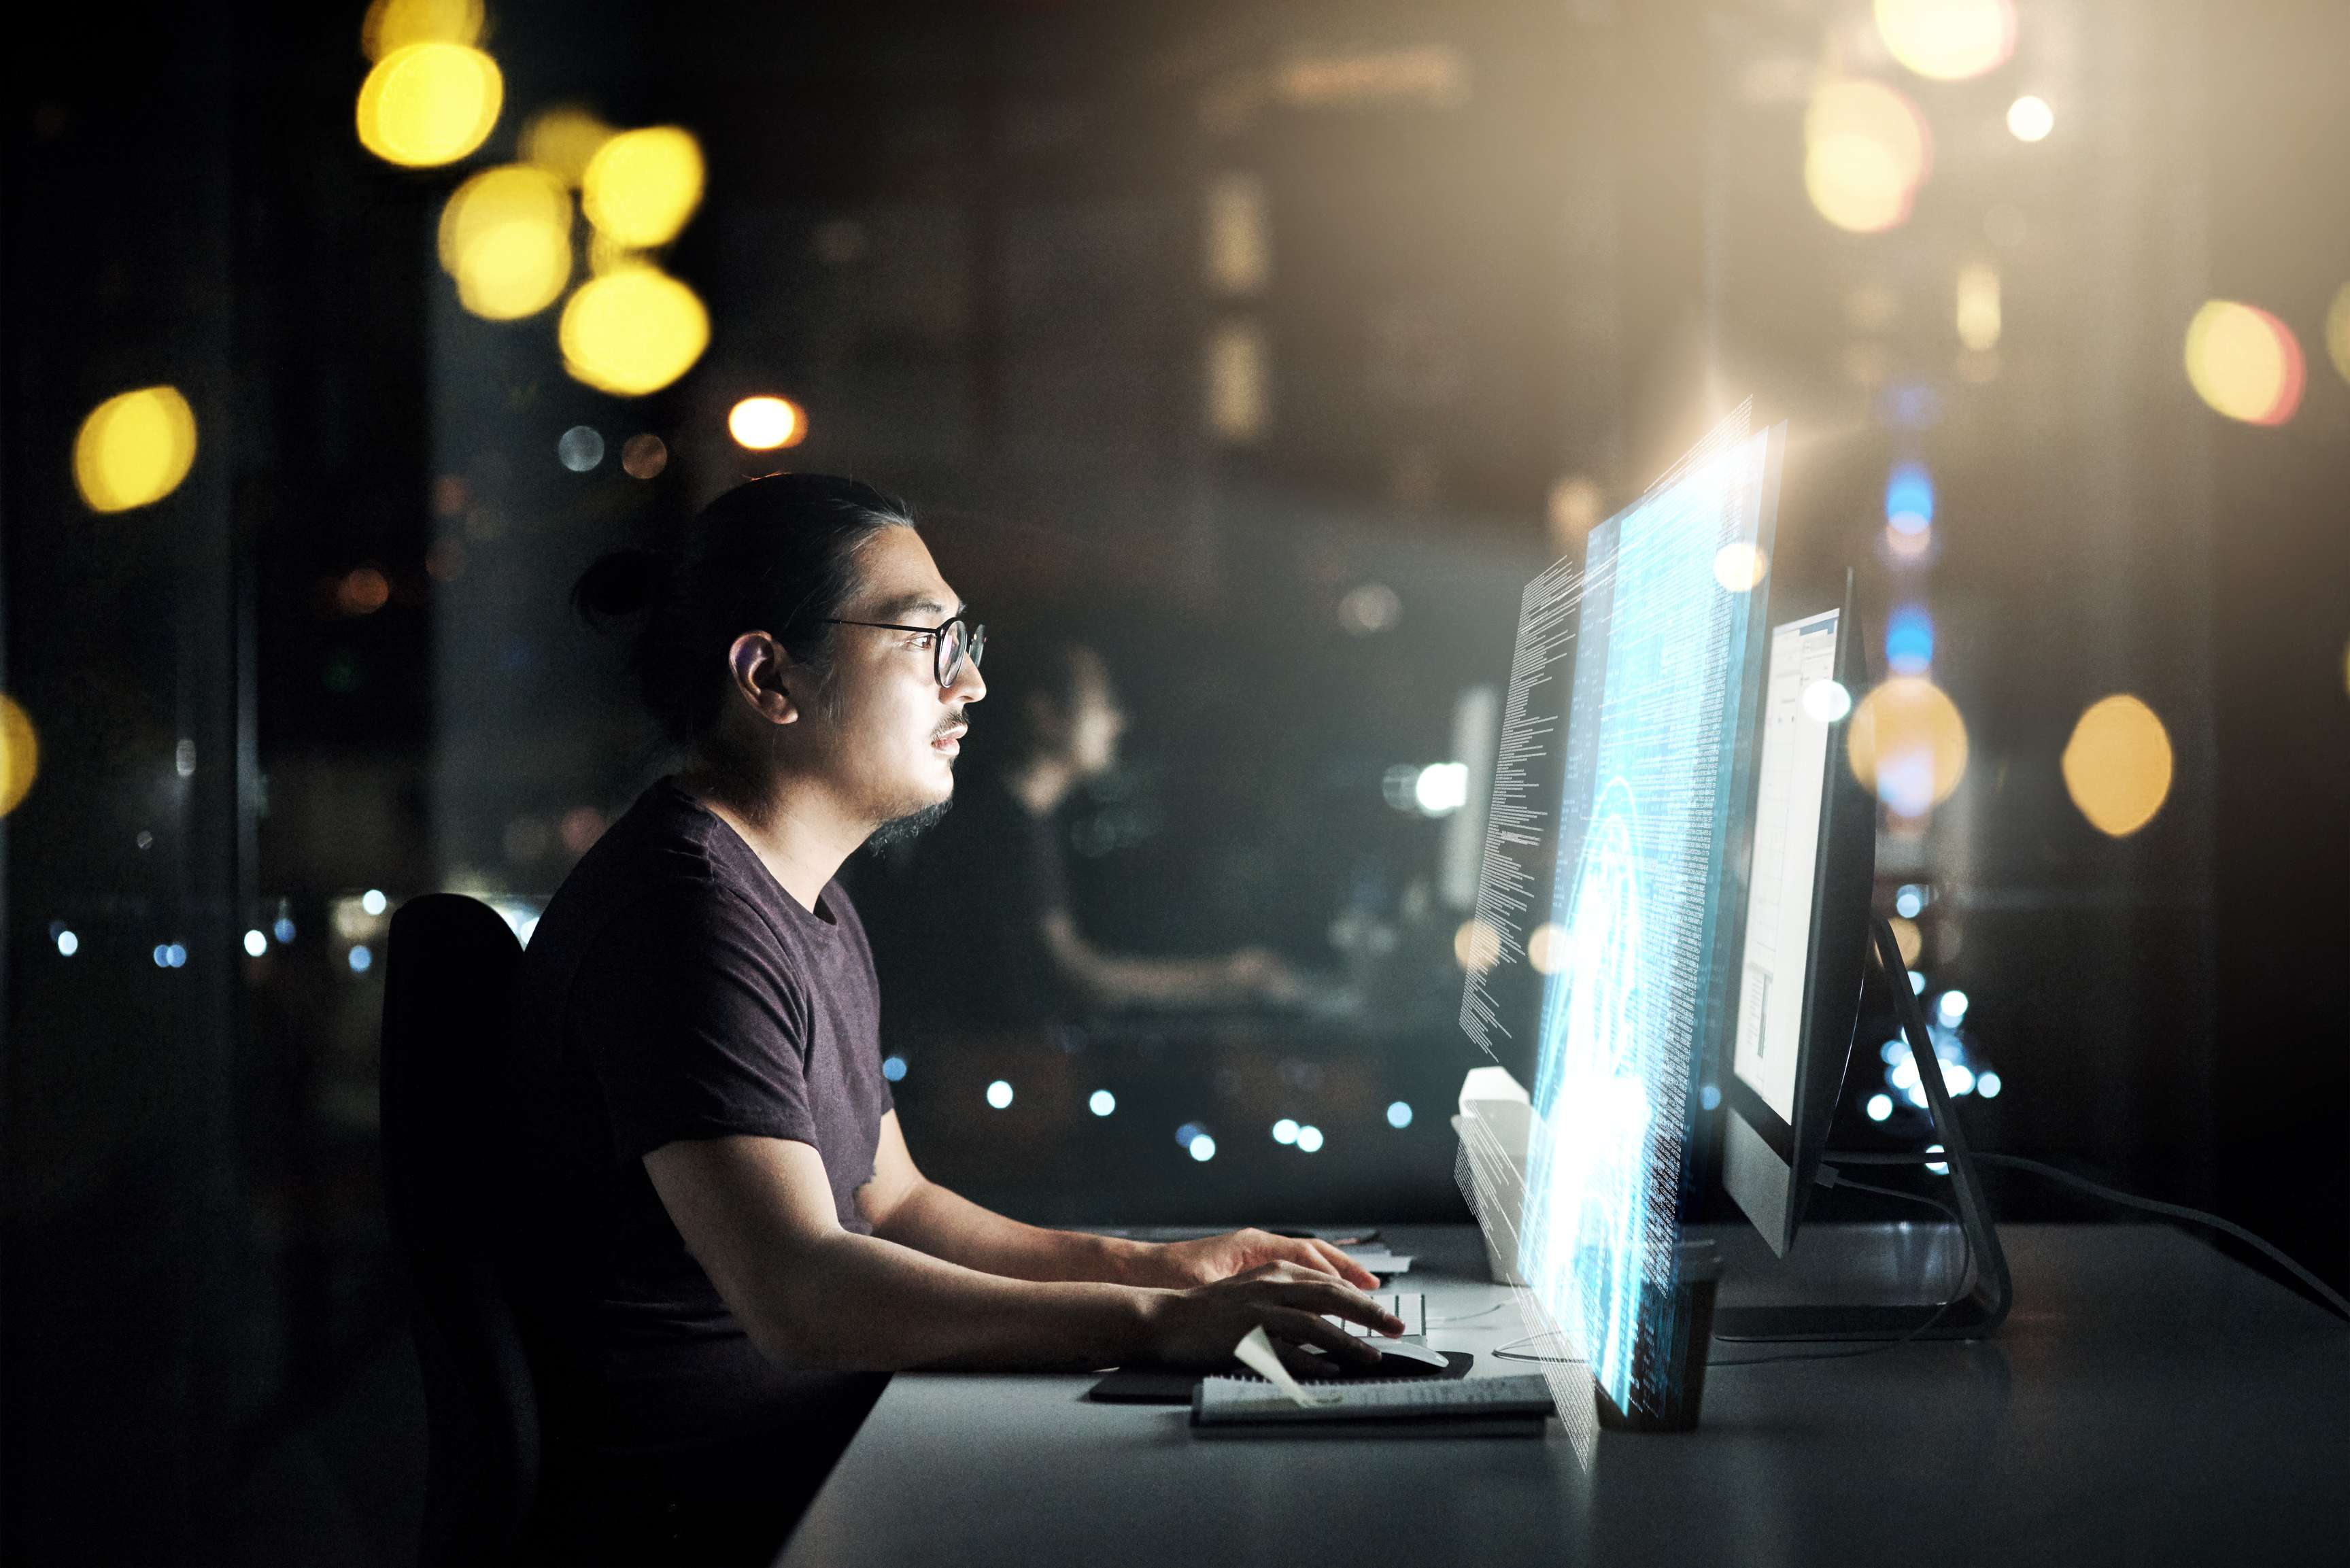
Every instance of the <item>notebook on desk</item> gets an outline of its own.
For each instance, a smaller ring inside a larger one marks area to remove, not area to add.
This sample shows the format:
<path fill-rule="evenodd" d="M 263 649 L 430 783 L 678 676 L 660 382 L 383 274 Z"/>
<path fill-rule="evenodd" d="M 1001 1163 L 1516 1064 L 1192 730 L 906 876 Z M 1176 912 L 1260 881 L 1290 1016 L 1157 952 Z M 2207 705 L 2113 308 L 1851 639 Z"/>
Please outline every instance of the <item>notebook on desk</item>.
<path fill-rule="evenodd" d="M 1540 1437 L 1554 1406 L 1546 1382 L 1537 1375 L 1471 1379 L 1384 1380 L 1314 1386 L 1314 1402 L 1302 1405 L 1259 1378 L 1212 1376 L 1202 1379 L 1194 1394 L 1190 1426 L 1195 1438 L 1251 1437 Z"/>

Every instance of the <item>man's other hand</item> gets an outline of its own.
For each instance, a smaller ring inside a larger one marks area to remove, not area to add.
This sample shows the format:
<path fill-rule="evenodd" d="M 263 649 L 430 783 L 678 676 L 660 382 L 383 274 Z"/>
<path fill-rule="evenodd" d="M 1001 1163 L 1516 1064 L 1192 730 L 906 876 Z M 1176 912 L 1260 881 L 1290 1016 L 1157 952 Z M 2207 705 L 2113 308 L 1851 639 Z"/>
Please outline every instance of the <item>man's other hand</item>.
<path fill-rule="evenodd" d="M 1362 1290 L 1377 1289 L 1378 1278 L 1349 1259 L 1339 1248 L 1326 1241 L 1278 1236 L 1261 1230 L 1248 1229 L 1196 1241 L 1160 1244 L 1142 1255 L 1134 1282 L 1178 1289 L 1220 1282 L 1275 1263 L 1287 1263 L 1328 1276 Z"/>

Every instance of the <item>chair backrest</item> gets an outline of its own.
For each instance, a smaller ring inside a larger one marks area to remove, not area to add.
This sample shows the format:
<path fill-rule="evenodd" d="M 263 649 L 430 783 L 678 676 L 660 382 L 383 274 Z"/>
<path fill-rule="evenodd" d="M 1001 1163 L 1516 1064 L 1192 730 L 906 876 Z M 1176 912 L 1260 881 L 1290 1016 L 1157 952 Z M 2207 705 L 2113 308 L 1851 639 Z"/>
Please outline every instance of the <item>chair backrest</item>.
<path fill-rule="evenodd" d="M 421 1557 L 425 1563 L 509 1562 L 517 1550 L 538 1482 L 541 1433 L 536 1390 L 502 1270 L 510 1254 L 504 1230 L 517 1125 L 508 1069 L 510 997 L 522 948 L 504 920 L 484 903 L 457 895 L 433 894 L 405 902 L 391 920 L 386 962 L 381 1071 L 381 1131 L 388 1206 L 395 1240 L 411 1273 L 414 1293 L 414 1330 L 425 1389 L 430 1450 Z"/>

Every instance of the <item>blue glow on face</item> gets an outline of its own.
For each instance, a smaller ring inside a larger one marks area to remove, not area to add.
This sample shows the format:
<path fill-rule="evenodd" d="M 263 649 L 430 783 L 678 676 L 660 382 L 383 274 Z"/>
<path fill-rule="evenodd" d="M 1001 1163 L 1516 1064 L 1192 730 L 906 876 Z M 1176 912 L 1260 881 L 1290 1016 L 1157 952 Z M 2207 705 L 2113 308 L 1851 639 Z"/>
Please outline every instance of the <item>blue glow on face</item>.
<path fill-rule="evenodd" d="M 1898 607 L 1888 620 L 1886 638 L 1887 663 L 1895 674 L 1921 674 L 1930 667 L 1934 649 L 1934 631 L 1931 618 L 1923 607 L 1912 604 Z"/>
<path fill-rule="evenodd" d="M 1890 474 L 1886 493 L 1886 514 L 1888 525 L 1897 533 L 1922 535 L 1932 524 L 1936 498 L 1930 475 L 1923 465 L 1915 462 L 1897 464 Z"/>

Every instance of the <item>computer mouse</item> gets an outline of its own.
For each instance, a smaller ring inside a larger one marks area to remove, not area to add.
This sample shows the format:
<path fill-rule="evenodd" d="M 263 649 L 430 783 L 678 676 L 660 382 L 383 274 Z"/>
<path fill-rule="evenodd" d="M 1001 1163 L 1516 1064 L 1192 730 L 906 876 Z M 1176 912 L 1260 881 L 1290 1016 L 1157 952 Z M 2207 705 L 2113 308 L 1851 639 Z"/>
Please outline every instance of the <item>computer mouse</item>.
<path fill-rule="evenodd" d="M 1379 1362 L 1365 1366 L 1331 1357 L 1315 1346 L 1300 1347 L 1304 1354 L 1322 1359 L 1329 1367 L 1328 1377 L 1357 1380 L 1445 1376 L 1451 1370 L 1444 1354 L 1430 1350 L 1421 1343 L 1379 1337 L 1368 1341 L 1382 1352 Z"/>

